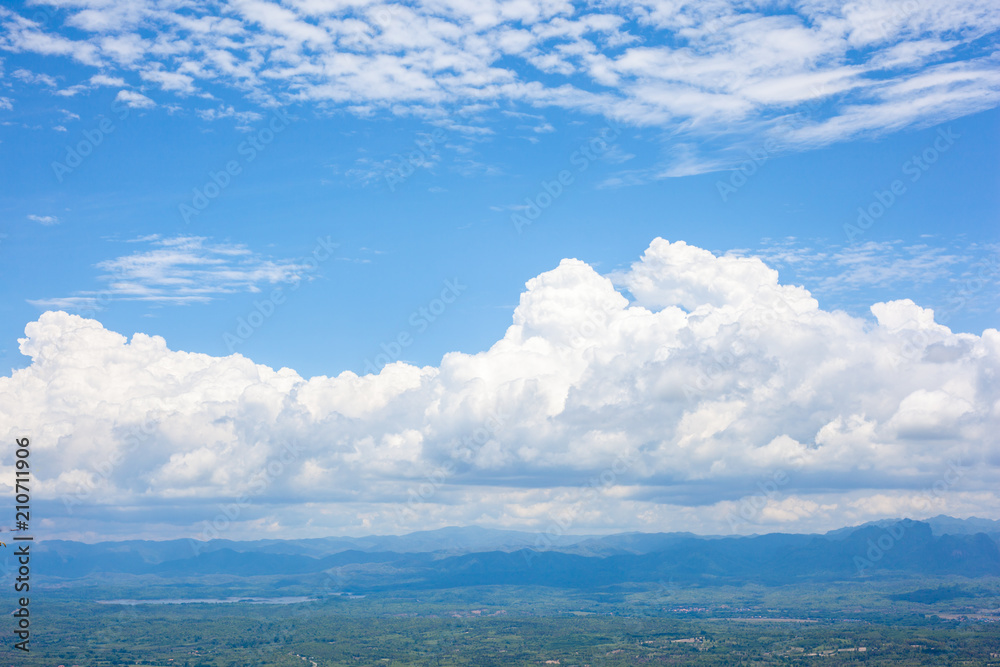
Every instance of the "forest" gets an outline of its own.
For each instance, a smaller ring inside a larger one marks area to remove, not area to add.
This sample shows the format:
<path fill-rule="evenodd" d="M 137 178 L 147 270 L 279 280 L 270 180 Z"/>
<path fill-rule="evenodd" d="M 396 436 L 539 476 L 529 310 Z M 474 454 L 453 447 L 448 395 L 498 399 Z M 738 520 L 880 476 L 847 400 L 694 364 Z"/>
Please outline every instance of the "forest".
<path fill-rule="evenodd" d="M 142 592 L 122 579 L 100 585 L 50 589 L 33 601 L 32 652 L 15 656 L 10 639 L 4 647 L 3 664 L 34 666 L 145 665 L 187 667 L 386 665 L 390 666 L 527 665 L 780 665 L 789 664 L 1000 665 L 1000 578 L 943 577 L 767 587 L 754 584 L 715 587 L 662 584 L 633 584 L 590 591 L 536 586 L 486 586 L 358 595 L 334 594 L 286 604 L 260 604 L 268 585 L 244 579 L 237 585 L 219 580 L 211 594 L 236 599 L 232 602 L 174 604 L 117 602 Z M 173 600 L 192 597 L 192 586 L 175 585 L 157 590 Z M 197 587 L 197 597 L 204 600 L 206 588 Z"/>

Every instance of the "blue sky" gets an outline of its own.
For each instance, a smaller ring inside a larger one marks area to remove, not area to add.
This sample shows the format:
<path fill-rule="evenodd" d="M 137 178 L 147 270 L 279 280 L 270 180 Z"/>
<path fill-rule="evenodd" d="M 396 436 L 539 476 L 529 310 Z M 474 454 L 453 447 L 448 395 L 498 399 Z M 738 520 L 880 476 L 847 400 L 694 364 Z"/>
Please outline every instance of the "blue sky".
<path fill-rule="evenodd" d="M 377 372 L 388 362 L 443 378 L 450 358 L 469 362 L 454 384 L 417 380 L 428 401 L 422 421 L 404 401 L 377 419 L 401 422 L 385 444 L 420 434 L 412 470 L 364 469 L 386 492 L 325 499 L 331 519 L 316 526 L 301 518 L 299 505 L 258 503 L 241 532 L 273 525 L 290 534 L 383 531 L 470 522 L 525 528 L 543 528 L 558 499 L 611 462 L 560 463 L 568 434 L 514 449 L 513 459 L 485 457 L 402 525 L 394 520 L 400 485 L 448 462 L 437 446 L 458 424 L 434 425 L 430 413 L 461 397 L 475 377 L 492 382 L 477 360 L 513 335 L 507 327 L 546 318 L 570 293 L 553 292 L 553 305 L 534 307 L 528 283 L 573 257 L 609 279 L 634 307 L 697 309 L 637 294 L 645 267 L 689 256 L 681 246 L 649 247 L 658 238 L 709 251 L 719 285 L 772 284 L 764 266 L 778 270 L 777 285 L 804 287 L 824 314 L 864 337 L 881 331 L 871 304 L 910 300 L 952 329 L 937 345 L 991 349 L 981 336 L 998 325 L 1000 98 L 996 13 L 988 2 L 884 3 L 773 5 L 527 2 L 407 4 L 305 0 L 202 3 L 81 1 L 0 9 L 0 296 L 0 359 L 10 400 L 51 407 L 60 378 L 118 362 L 69 343 L 77 319 L 49 319 L 28 336 L 45 352 L 33 360 L 18 348 L 26 326 L 52 310 L 96 320 L 103 332 L 160 336 L 175 354 L 200 353 L 220 361 L 235 352 L 273 370 L 287 366 L 302 379 Z M 279 444 L 276 432 L 259 442 L 219 436 L 201 455 L 163 434 L 159 459 L 133 463 L 144 488 L 102 477 L 103 504 L 127 503 L 128 494 L 149 496 L 156 537 L 198 533 L 198 519 L 179 526 L 165 520 L 175 483 L 190 474 L 203 498 L 224 499 L 238 484 L 180 466 L 192 456 L 218 462 Z M 808 528 L 908 511 L 898 487 L 918 493 L 942 462 L 931 456 L 919 471 L 883 470 L 885 478 L 826 489 L 822 498 L 811 481 L 778 500 L 769 527 Z M 678 529 L 724 519 L 732 480 L 727 472 L 689 505 L 662 489 L 711 479 L 719 470 L 667 471 L 656 462 L 687 441 L 679 434 L 630 473 L 629 498 L 670 496 L 630 528 L 655 528 L 669 509 Z M 990 395 L 952 395 L 976 408 L 948 411 L 949 399 L 920 395 L 963 382 L 918 369 L 900 375 L 897 404 L 875 422 L 895 429 L 887 447 L 906 447 L 901 415 L 925 398 L 961 424 L 951 444 L 971 443 L 974 425 L 992 420 Z M 703 433 L 707 449 L 729 429 L 747 447 L 772 448 L 753 475 L 772 473 L 789 438 L 822 451 L 826 426 L 873 418 L 865 409 L 839 410 L 836 392 L 811 414 L 817 426 L 750 435 L 728 416 Z M 6 412 L 0 431 L 30 427 L 84 457 L 95 445 L 71 433 L 84 403 L 68 402 L 63 427 Z M 995 515 L 1000 505 L 973 485 L 941 510 Z M 51 500 L 86 476 L 86 465 L 67 462 L 52 479 Z M 449 513 L 471 489 L 487 486 L 492 496 L 481 514 Z M 135 418 L 130 406 L 91 427 L 116 439 Z M 533 377 L 527 370 L 476 398 L 483 409 Z M 295 462 L 299 481 L 333 466 L 327 451 Z M 159 421 L 163 430 L 208 427 L 181 408 Z M 331 398 L 310 405 L 315 423 L 352 413 Z M 634 510 L 623 506 L 577 526 L 602 531 Z M 651 440 L 623 427 L 606 437 L 643 452 Z M 702 413 L 692 407 L 664 426 L 679 433 Z M 808 480 L 819 462 L 788 454 Z M 583 391 L 584 372 L 555 393 Z M 725 392 L 704 399 L 713 410 L 733 397 Z M 762 259 L 743 278 L 738 257 Z M 221 401 L 246 401 L 245 389 L 232 388 Z M 744 302 L 705 296 L 712 308 Z M 28 379 L 50 371 L 47 391 Z M 112 530 L 95 517 L 91 537 Z M 61 513 L 51 530 L 68 531 Z M 214 396 L 213 384 L 190 389 Z M 859 227 L 859 208 L 872 217 Z"/>

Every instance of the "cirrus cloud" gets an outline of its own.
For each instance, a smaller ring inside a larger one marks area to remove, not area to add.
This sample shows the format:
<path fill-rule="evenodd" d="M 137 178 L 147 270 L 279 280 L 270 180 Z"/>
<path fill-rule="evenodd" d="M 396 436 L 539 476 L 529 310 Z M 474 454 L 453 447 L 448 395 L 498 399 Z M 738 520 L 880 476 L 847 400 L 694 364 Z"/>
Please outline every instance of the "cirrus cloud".
<path fill-rule="evenodd" d="M 508 106 L 553 107 L 609 117 L 631 125 L 658 128 L 706 143 L 702 154 L 650 168 L 642 180 L 725 168 L 752 141 L 766 134 L 786 150 L 798 150 L 856 137 L 933 124 L 998 106 L 1000 94 L 996 47 L 1000 20 L 990 0 L 956 0 L 762 3 L 664 3 L 638 0 L 575 4 L 561 0 L 500 0 L 484 3 L 422 1 L 404 5 L 376 1 L 279 3 L 247 0 L 181 6 L 173 3 L 86 0 L 66 5 L 64 25 L 41 25 L 7 8 L 0 10 L 0 50 L 65 57 L 98 70 L 108 80 L 128 77 L 185 100 L 229 89 L 260 105 L 303 103 L 367 115 L 374 110 L 414 114 L 445 122 L 464 109 L 499 100 Z M 80 90 L 83 83 L 64 89 L 68 95 Z"/>
<path fill-rule="evenodd" d="M 214 243 L 204 237 L 192 236 L 161 237 L 154 235 L 127 241 L 151 245 L 150 249 L 99 262 L 95 267 L 105 272 L 98 278 L 107 284 L 103 292 L 79 291 L 69 296 L 27 300 L 33 305 L 43 308 L 93 308 L 101 298 L 179 305 L 209 302 L 221 295 L 237 292 L 259 292 L 261 285 L 299 282 L 309 267 L 294 260 L 273 260 L 264 258 L 240 244 Z M 47 216 L 49 221 L 42 224 L 53 224 L 58 220 Z M 37 220 L 39 216 L 28 216 Z"/>

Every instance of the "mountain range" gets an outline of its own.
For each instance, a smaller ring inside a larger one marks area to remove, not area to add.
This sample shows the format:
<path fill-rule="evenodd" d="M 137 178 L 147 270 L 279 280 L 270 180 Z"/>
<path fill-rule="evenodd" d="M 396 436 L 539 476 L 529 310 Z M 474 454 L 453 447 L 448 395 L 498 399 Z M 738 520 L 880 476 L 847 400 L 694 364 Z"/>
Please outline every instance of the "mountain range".
<path fill-rule="evenodd" d="M 355 592 L 488 585 L 538 585 L 585 589 L 629 583 L 671 582 L 688 585 L 716 585 L 754 582 L 768 585 L 900 575 L 962 575 L 967 577 L 1000 576 L 1000 521 L 940 516 L 921 521 L 905 519 L 874 522 L 818 534 L 777 533 L 747 536 L 701 536 L 689 533 L 625 533 L 602 536 L 586 535 L 551 535 L 470 527 L 453 527 L 398 536 L 338 537 L 292 540 L 225 541 L 221 540 L 120 541 L 91 544 L 58 540 L 39 541 L 33 549 L 35 571 L 48 579 L 71 584 L 111 576 L 137 576 L 168 580 L 224 575 L 230 577 L 283 577 L 283 581 L 308 585 L 336 580 L 335 589 Z"/>

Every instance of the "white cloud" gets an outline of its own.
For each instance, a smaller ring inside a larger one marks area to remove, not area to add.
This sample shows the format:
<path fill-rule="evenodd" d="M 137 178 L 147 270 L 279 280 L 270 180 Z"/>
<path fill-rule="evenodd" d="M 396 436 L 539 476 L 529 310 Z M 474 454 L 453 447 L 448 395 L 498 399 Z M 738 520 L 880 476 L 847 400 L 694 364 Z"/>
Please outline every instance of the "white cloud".
<path fill-rule="evenodd" d="M 89 78 L 86 82 L 73 85 L 66 88 L 55 91 L 55 94 L 67 97 L 72 97 L 82 92 L 105 86 L 122 88 L 127 85 L 125 80 L 120 77 L 115 77 L 102 74 L 95 74 Z M 63 113 L 70 113 L 67 110 Z"/>
<path fill-rule="evenodd" d="M 171 534 L 197 534 L 215 514 L 214 501 L 248 492 L 268 463 L 289 454 L 232 537 L 264 520 L 291 535 L 400 531 L 472 523 L 546 530 L 560 511 L 573 513 L 573 531 L 698 529 L 726 533 L 733 507 L 779 471 L 788 478 L 756 521 L 785 530 L 828 528 L 877 515 L 1000 512 L 995 482 L 1000 392 L 990 378 L 1000 372 L 1000 331 L 958 335 L 933 321 L 933 313 L 905 300 L 874 305 L 876 322 L 822 309 L 804 288 L 779 284 L 777 273 L 758 258 L 718 257 L 692 246 L 657 239 L 630 269 L 608 277 L 571 258 L 528 282 L 507 332 L 486 352 L 446 354 L 437 367 L 391 363 L 378 375 L 303 378 L 290 369 L 274 370 L 237 355 L 221 358 L 170 350 L 162 338 L 139 333 L 128 339 L 95 321 L 51 311 L 28 325 L 20 347 L 32 364 L 0 380 L 0 437 L 32 435 L 40 499 L 101 503 L 105 531 L 138 531 L 115 506 L 140 507 Z M 151 284 L 171 283 L 177 262 L 142 253 L 112 262 Z M 963 473 L 931 502 L 919 502 L 956 464 Z M 173 514 L 182 498 L 203 500 L 204 514 Z M 614 484 L 589 496 L 580 490 L 604 473 Z M 80 525 L 50 511 L 57 533 Z M 615 289 L 616 282 L 635 297 L 631 302 Z M 8 451 L 0 473 L 14 463 Z"/>
<path fill-rule="evenodd" d="M 717 139 L 721 145 L 656 166 L 638 180 L 724 168 L 749 137 L 771 132 L 787 151 L 952 119 L 1000 105 L 1000 84 L 994 47 L 1000 22 L 992 0 L 926 0 L 918 3 L 798 1 L 776 15 L 736 0 L 666 4 L 645 0 L 584 5 L 548 0 L 499 1 L 475 4 L 423 0 L 407 5 L 387 5 L 368 0 L 272 2 L 240 0 L 218 15 L 216 5 L 166 6 L 111 0 L 66 6 L 68 31 L 57 26 L 40 26 L 10 10 L 0 10 L 0 50 L 69 57 L 102 70 L 90 79 L 91 85 L 122 85 L 127 72 L 178 97 L 207 95 L 206 86 L 230 86 L 257 104 L 321 103 L 366 116 L 377 110 L 438 115 L 442 120 L 467 107 L 498 99 L 538 107 L 553 106 L 610 117 L 634 125 L 666 128 L 686 141 Z M 776 126 L 778 120 L 796 115 L 803 121 L 793 130 Z M 80 90 L 79 84 L 58 92 L 69 96 Z"/>
<path fill-rule="evenodd" d="M 824 243 L 824 250 L 817 250 L 801 239 L 790 238 L 778 241 L 768 241 L 757 249 L 732 251 L 733 256 L 757 255 L 781 271 L 785 280 L 808 283 L 813 286 L 813 295 L 832 307 L 845 308 L 854 313 L 867 312 L 869 302 L 858 300 L 874 292 L 902 292 L 915 285 L 920 286 L 923 294 L 941 309 L 938 317 L 942 323 L 960 311 L 989 312 L 1000 306 L 997 287 L 1000 283 L 1000 249 L 994 245 L 952 243 L 949 247 L 909 244 L 899 241 L 868 241 L 845 245 Z"/>
<path fill-rule="evenodd" d="M 60 35 L 44 32 L 39 24 L 5 8 L 0 8 L 0 18 L 5 32 L 0 35 L 0 48 L 13 52 L 26 52 L 44 55 L 70 57 L 83 65 L 99 66 L 101 61 L 98 47 L 86 41 L 71 39 Z"/>
<path fill-rule="evenodd" d="M 230 105 L 220 105 L 218 108 L 198 109 L 194 112 L 205 121 L 212 121 L 227 118 L 234 118 L 240 125 L 245 126 L 252 122 L 258 121 L 263 119 L 263 115 L 257 112 L 249 111 L 236 111 L 234 107 Z"/>
<path fill-rule="evenodd" d="M 144 95 L 135 91 L 125 90 L 120 90 L 116 96 L 116 102 L 121 102 L 132 108 L 137 108 L 142 109 L 151 108 L 156 106 L 155 102 Z"/>
<path fill-rule="evenodd" d="M 102 74 L 97 74 L 90 77 L 89 83 L 94 86 L 122 87 L 126 85 L 125 80 L 119 77 L 115 77 Z"/>
<path fill-rule="evenodd" d="M 21 81 L 30 85 L 40 85 L 54 88 L 57 84 L 54 78 L 45 74 L 31 72 L 30 70 L 21 68 L 11 72 L 11 76 Z"/>
<path fill-rule="evenodd" d="M 140 71 L 140 75 L 142 79 L 156 83 L 165 91 L 170 92 L 176 92 L 182 94 L 193 94 L 197 89 L 193 84 L 194 80 L 193 77 L 183 73 L 164 71 L 156 67 Z"/>
<path fill-rule="evenodd" d="M 99 278 L 107 284 L 103 292 L 78 292 L 70 296 L 30 300 L 31 304 L 45 308 L 92 308 L 100 296 L 126 301 L 141 301 L 164 304 L 205 303 L 220 295 L 237 292 L 257 292 L 261 284 L 292 283 L 301 280 L 306 265 L 290 260 L 275 261 L 263 258 L 242 245 L 209 243 L 205 237 L 183 236 L 162 239 L 156 234 L 133 241 L 152 245 L 153 249 L 100 262 L 96 267 L 106 272 Z"/>
<path fill-rule="evenodd" d="M 27 218 L 40 224 L 48 226 L 53 225 L 59 223 L 58 217 L 49 215 L 41 216 L 33 214 L 29 214 Z"/>

